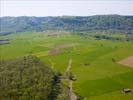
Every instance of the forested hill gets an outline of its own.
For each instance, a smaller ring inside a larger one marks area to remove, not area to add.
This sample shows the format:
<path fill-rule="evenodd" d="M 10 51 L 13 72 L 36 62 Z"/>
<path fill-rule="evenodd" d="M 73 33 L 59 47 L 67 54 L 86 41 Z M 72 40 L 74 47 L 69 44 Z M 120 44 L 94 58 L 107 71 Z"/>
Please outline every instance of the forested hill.
<path fill-rule="evenodd" d="M 120 30 L 126 30 L 130 31 L 133 30 L 133 16 L 129 16 L 111 15 L 98 15 L 94 16 L 83 17 L 77 16 L 71 16 L 53 17 L 24 17 L 26 16 L 20 17 L 0 17 L 0 23 L 1 27 L 0 32 L 1 36 L 3 34 L 7 34 L 15 32 L 33 31 L 41 31 L 54 30 L 58 30 L 75 31 L 82 31 L 99 30 L 105 30 L 109 29 Z"/>

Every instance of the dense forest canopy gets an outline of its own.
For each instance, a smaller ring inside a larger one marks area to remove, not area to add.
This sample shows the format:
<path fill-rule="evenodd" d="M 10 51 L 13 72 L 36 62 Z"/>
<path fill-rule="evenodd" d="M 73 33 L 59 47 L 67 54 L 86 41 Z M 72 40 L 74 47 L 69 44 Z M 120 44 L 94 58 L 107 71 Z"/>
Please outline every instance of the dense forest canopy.
<path fill-rule="evenodd" d="M 107 29 L 116 30 L 125 30 L 131 33 L 132 33 L 133 27 L 133 16 L 129 16 L 111 15 L 98 15 L 94 16 L 89 16 L 85 17 L 77 16 L 71 16 L 53 17 L 24 17 L 26 16 L 20 17 L 0 17 L 0 23 L 1 27 L 0 30 L 0 34 L 3 35 L 12 33 L 17 32 L 34 31 L 42 31 L 53 30 L 60 31 L 62 30 L 75 32 L 76 31 L 82 31 L 99 30 L 109 30 Z"/>
<path fill-rule="evenodd" d="M 52 90 L 52 82 L 54 75 L 54 74 L 51 69 L 43 64 L 35 57 L 26 57 L 18 59 L 7 61 L 1 61 L 0 64 L 0 70 L 1 68 L 0 75 L 0 93 L 0 97 L 2 100 L 6 99 L 5 100 L 9 99 L 12 100 L 14 99 L 15 100 L 19 99 L 26 100 L 29 98 L 33 99 L 37 99 L 40 100 L 41 98 L 43 99 L 47 99 L 48 97 L 48 96 Z"/>
<path fill-rule="evenodd" d="M 54 72 L 49 66 L 47 66 L 40 61 L 37 57 L 33 56 L 27 56 L 25 57 L 7 61 L 0 60 L 0 96 L 0 100 L 59 100 L 63 100 L 62 98 L 66 98 L 64 100 L 69 100 L 67 95 L 64 96 L 64 95 L 69 93 L 65 92 L 67 88 L 60 83 L 58 76 L 59 74 Z M 63 95 L 60 99 L 59 99 L 58 95 Z"/>

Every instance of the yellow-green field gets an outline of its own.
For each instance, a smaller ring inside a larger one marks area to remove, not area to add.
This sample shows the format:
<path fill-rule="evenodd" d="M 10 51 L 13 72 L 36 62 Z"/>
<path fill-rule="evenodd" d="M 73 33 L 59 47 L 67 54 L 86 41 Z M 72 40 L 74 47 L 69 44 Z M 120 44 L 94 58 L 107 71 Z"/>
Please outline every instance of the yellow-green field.
<path fill-rule="evenodd" d="M 133 89 L 133 68 L 126 66 L 118 64 L 119 61 L 131 56 L 133 56 L 133 42 L 120 41 L 102 40 L 97 40 L 92 37 L 84 38 L 83 36 L 67 34 L 61 34 L 58 36 L 48 36 L 47 33 L 31 32 L 33 33 L 18 33 L 5 36 L 1 36 L 0 39 L 9 39 L 11 43 L 7 44 L 0 45 L 0 59 L 3 60 L 8 60 L 17 58 L 22 57 L 26 55 L 34 55 L 41 59 L 44 63 L 52 67 L 54 71 L 60 71 L 63 75 L 68 65 L 69 58 L 73 60 L 71 72 L 75 75 L 77 79 L 74 83 L 74 88 L 75 92 L 82 96 L 87 100 L 132 100 L 133 96 L 133 92 L 126 94 L 122 94 L 121 91 L 124 88 L 129 88 Z M 52 55 L 51 53 L 52 50 Z"/>

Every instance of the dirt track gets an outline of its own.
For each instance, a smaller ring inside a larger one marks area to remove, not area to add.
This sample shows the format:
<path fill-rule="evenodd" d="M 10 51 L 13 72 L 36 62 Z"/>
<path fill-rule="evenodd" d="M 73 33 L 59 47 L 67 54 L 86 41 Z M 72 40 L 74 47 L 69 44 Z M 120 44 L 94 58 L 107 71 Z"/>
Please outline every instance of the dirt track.
<path fill-rule="evenodd" d="M 70 90 L 69 91 L 70 95 L 69 93 L 70 97 L 70 100 L 77 100 L 77 97 L 73 91 L 73 81 L 70 80 L 69 84 Z"/>
<path fill-rule="evenodd" d="M 77 96 L 76 95 L 73 91 L 73 81 L 69 79 L 68 78 L 69 84 L 69 92 L 70 100 L 77 100 Z M 68 65 L 67 69 L 66 70 L 66 75 L 68 75 L 69 75 L 71 67 L 72 67 L 72 59 L 70 59 Z M 68 77 L 69 77 L 70 76 L 68 76 Z"/>
<path fill-rule="evenodd" d="M 72 59 L 70 59 L 68 65 L 67 70 L 66 68 L 66 72 L 70 72 L 70 71 L 72 64 Z"/>

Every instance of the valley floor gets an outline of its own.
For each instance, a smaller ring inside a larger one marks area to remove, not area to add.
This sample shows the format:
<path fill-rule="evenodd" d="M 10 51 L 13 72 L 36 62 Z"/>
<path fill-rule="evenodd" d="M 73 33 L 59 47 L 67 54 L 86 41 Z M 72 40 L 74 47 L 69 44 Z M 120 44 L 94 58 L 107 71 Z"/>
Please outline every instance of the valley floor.
<path fill-rule="evenodd" d="M 34 33 L 27 33 L 13 34 L 1 37 L 3 39 L 8 39 L 10 40 L 10 44 L 8 44 L 0 45 L 0 59 L 3 60 L 8 60 L 17 58 L 22 57 L 25 55 L 34 55 L 36 56 L 42 61 L 46 64 L 50 66 L 55 71 L 60 72 L 64 74 L 70 58 L 72 59 L 71 72 L 76 76 L 77 80 L 73 82 L 73 88 L 75 92 L 86 99 L 84 100 L 132 100 L 133 96 L 133 91 L 129 93 L 125 94 L 122 94 L 121 91 L 124 88 L 128 88 L 133 89 L 133 68 L 119 63 L 118 62 L 123 60 L 131 56 L 133 56 L 133 42 L 129 41 L 125 41 L 101 40 L 96 40 L 96 39 L 92 37 L 88 37 L 88 38 L 82 36 L 76 35 L 66 34 L 62 34 L 58 36 L 49 36 L 46 34 L 40 32 L 40 33 L 32 32 Z"/>

